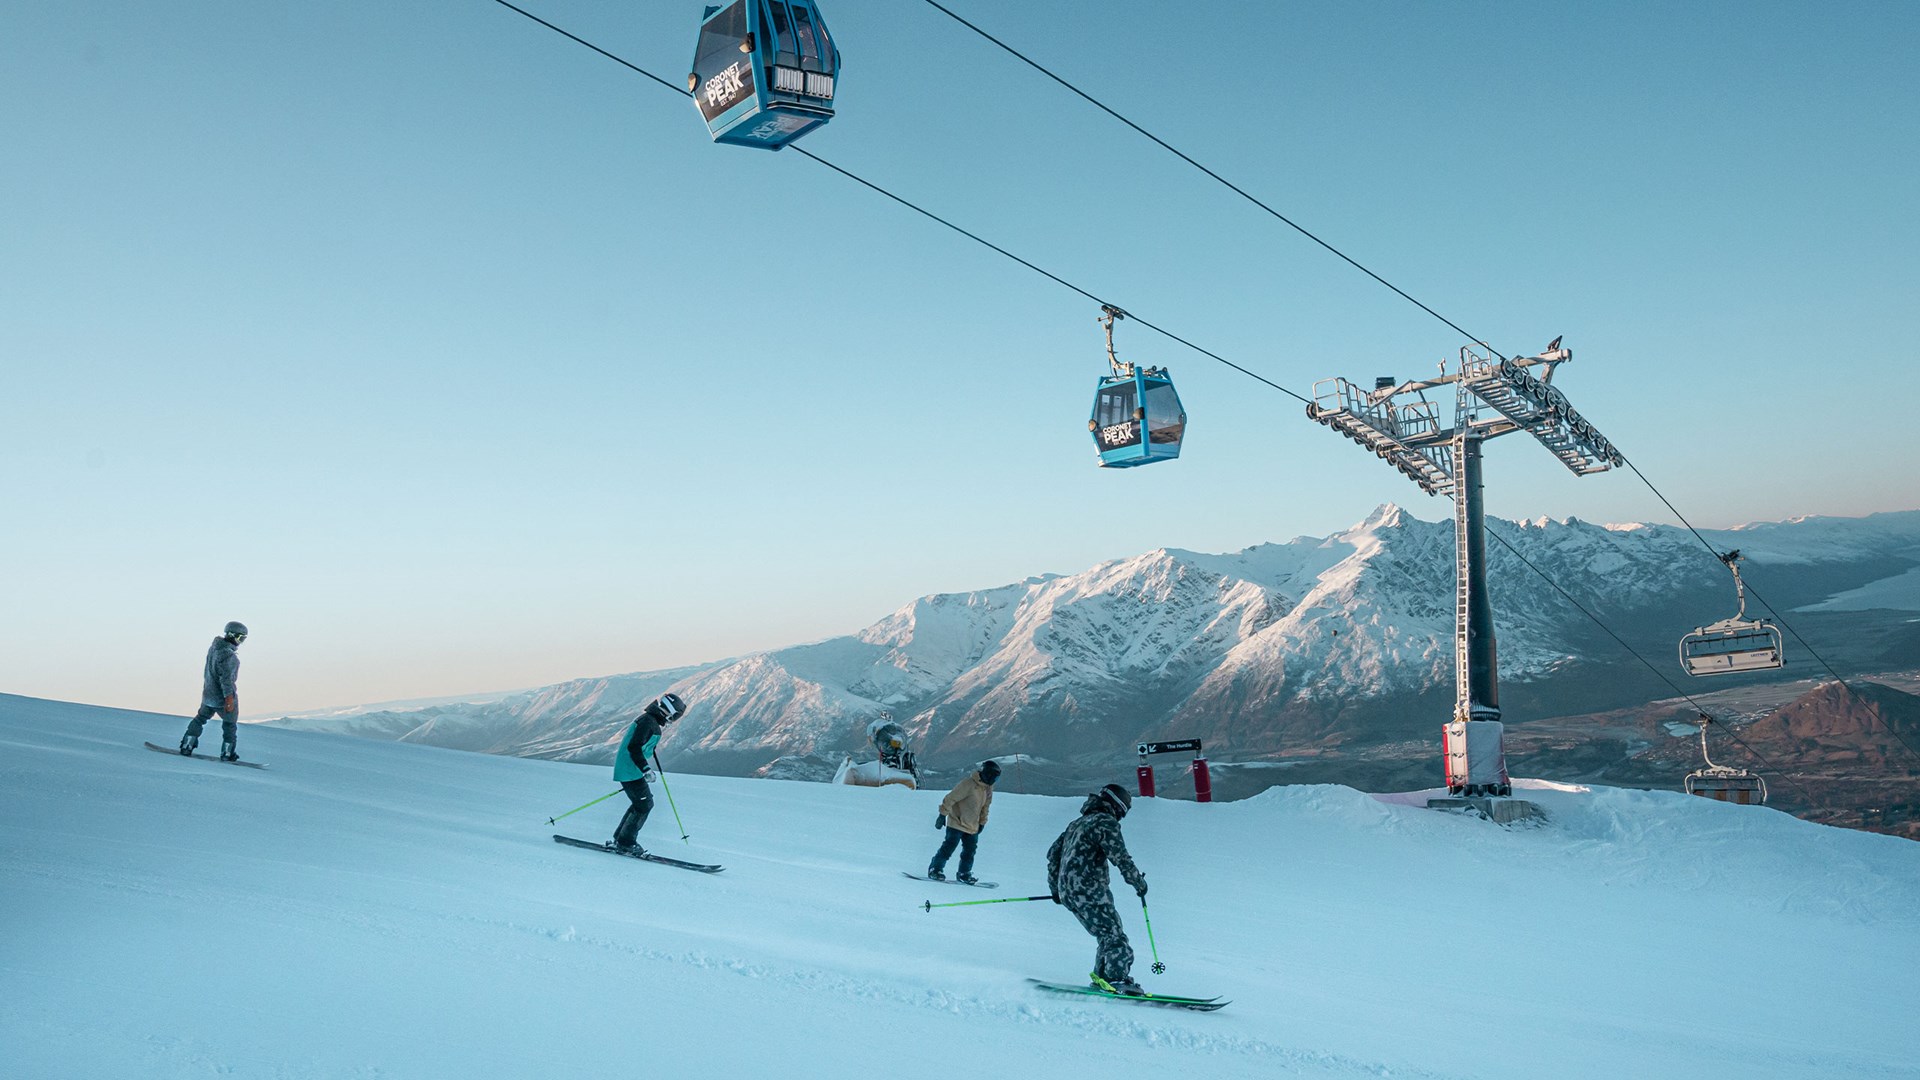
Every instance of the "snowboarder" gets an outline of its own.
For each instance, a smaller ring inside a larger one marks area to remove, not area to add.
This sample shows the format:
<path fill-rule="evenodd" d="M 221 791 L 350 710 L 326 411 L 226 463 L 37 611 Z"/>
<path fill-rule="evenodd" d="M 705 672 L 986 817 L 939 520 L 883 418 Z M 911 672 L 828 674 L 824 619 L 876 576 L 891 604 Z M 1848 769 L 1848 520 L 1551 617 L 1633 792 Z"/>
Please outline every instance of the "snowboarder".
<path fill-rule="evenodd" d="M 972 872 L 978 838 L 986 823 L 993 792 L 992 786 L 1002 771 L 998 762 L 989 759 L 955 786 L 941 802 L 935 828 L 945 830 L 945 839 L 931 861 L 926 876 L 932 880 L 945 881 L 944 866 L 958 845 L 961 851 L 957 880 L 970 885 L 977 883 Z"/>
<path fill-rule="evenodd" d="M 1054 901 L 1068 908 L 1098 942 L 1093 987 L 1134 997 L 1146 993 L 1130 976 L 1133 954 L 1113 901 L 1107 867 L 1110 861 L 1144 901 L 1148 882 L 1128 854 L 1119 824 L 1131 806 L 1131 796 L 1120 784 L 1110 784 L 1088 796 L 1077 819 L 1069 824 L 1048 850 L 1048 880 Z"/>
<path fill-rule="evenodd" d="M 615 831 L 612 842 L 614 850 L 624 855 L 644 852 L 636 843 L 637 834 L 649 815 L 653 804 L 649 783 L 654 774 L 649 762 L 662 735 L 664 725 L 675 721 L 684 714 L 686 707 L 679 695 L 667 693 L 652 702 L 636 717 L 617 754 L 615 764 L 615 778 L 630 800 L 630 805 Z"/>
<path fill-rule="evenodd" d="M 213 639 L 206 656 L 203 674 L 203 695 L 200 707 L 191 720 L 179 745 L 181 755 L 192 755 L 207 720 L 217 713 L 222 721 L 223 742 L 219 757 L 223 761 L 238 761 L 236 745 L 237 729 L 237 675 L 240 663 L 236 649 L 248 636 L 248 628 L 237 620 L 226 623 L 222 636 Z"/>

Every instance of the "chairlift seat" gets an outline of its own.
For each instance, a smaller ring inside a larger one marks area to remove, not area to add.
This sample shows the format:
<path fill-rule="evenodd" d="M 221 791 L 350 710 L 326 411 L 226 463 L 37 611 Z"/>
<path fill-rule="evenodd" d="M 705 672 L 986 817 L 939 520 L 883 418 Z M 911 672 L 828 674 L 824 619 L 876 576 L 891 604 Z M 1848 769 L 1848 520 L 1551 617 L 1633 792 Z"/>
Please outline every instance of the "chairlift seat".
<path fill-rule="evenodd" d="M 1781 668 L 1784 663 L 1783 640 L 1779 629 L 1768 621 L 1731 619 L 1696 629 L 1684 637 L 1679 644 L 1679 656 L 1684 668 L 1691 676 L 1707 676 Z"/>
<path fill-rule="evenodd" d="M 1745 770 L 1722 766 L 1712 766 L 1688 774 L 1684 786 L 1687 794 L 1746 805 L 1763 804 L 1767 801 L 1766 786 L 1762 778 Z"/>

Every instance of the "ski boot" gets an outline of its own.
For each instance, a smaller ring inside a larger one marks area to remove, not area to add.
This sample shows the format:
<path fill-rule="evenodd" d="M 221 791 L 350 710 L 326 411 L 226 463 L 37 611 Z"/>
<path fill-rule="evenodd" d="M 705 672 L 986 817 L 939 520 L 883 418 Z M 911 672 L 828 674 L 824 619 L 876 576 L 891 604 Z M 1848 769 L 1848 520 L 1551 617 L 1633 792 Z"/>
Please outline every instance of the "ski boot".
<path fill-rule="evenodd" d="M 1139 997 L 1146 996 L 1146 991 L 1138 984 L 1126 977 L 1111 981 L 1105 979 L 1096 973 L 1090 975 L 1091 985 L 1097 989 L 1120 996 Z"/>
<path fill-rule="evenodd" d="M 977 884 L 977 878 L 969 872 L 956 874 L 956 881 L 969 885 L 973 885 Z"/>
<path fill-rule="evenodd" d="M 943 881 L 947 880 L 943 872 L 939 869 L 930 867 L 925 875 L 929 880 L 936 881 Z"/>
<path fill-rule="evenodd" d="M 224 743 L 220 752 L 219 759 L 224 762 L 238 762 L 239 760 L 235 744 L 231 743 Z"/>
<path fill-rule="evenodd" d="M 640 857 L 646 854 L 646 850 L 636 843 L 623 843 L 615 840 L 608 843 L 607 847 L 611 852 L 632 857 Z"/>
<path fill-rule="evenodd" d="M 197 745 L 197 741 L 190 735 L 184 735 L 179 744 L 179 753 L 183 756 L 191 756 L 194 750 Z"/>

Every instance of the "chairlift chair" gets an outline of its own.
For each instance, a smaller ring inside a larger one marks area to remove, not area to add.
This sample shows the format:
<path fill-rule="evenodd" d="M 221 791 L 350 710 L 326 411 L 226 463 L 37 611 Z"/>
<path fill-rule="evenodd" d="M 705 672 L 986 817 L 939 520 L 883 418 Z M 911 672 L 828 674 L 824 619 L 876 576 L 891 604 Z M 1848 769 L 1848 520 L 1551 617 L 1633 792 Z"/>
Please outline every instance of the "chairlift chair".
<path fill-rule="evenodd" d="M 1737 549 L 1718 557 L 1734 575 L 1739 609 L 1734 617 L 1694 629 L 1680 640 L 1679 647 L 1680 662 L 1690 676 L 1706 676 L 1781 668 L 1784 663 L 1783 639 L 1780 630 L 1769 620 L 1748 620 L 1744 618 L 1744 587 L 1737 564 L 1741 557 Z"/>
<path fill-rule="evenodd" d="M 1102 467 L 1132 467 L 1176 459 L 1180 454 L 1187 417 L 1168 370 L 1119 362 L 1112 346 L 1112 323 L 1126 315 L 1116 307 L 1104 306 L 1101 319 L 1106 331 L 1110 374 L 1100 377 L 1088 426 L 1093 437 Z"/>
<path fill-rule="evenodd" d="M 728 4 L 705 8 L 688 88 L 715 142 L 777 150 L 833 119 L 839 56 L 814 0 L 736 0 Z"/>
<path fill-rule="evenodd" d="M 1714 764 L 1707 752 L 1706 729 L 1712 718 L 1702 714 L 1700 726 L 1701 751 L 1705 766 L 1688 774 L 1684 782 L 1684 789 L 1687 794 L 1746 805 L 1765 804 L 1768 796 L 1764 778 L 1747 770 Z"/>

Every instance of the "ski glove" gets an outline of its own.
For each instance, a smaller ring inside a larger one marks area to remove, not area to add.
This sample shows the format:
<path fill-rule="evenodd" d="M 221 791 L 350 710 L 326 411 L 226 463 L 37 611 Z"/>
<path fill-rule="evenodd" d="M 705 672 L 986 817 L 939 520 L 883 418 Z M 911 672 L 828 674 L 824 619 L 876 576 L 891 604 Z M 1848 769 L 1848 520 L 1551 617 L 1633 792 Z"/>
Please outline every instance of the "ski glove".
<path fill-rule="evenodd" d="M 1144 902 L 1148 889 L 1146 880 L 1143 875 L 1136 884 L 1136 892 L 1139 898 Z"/>
<path fill-rule="evenodd" d="M 644 782 L 652 783 L 655 779 L 655 772 L 650 768 L 644 768 L 641 774 L 640 779 Z"/>
<path fill-rule="evenodd" d="M 946 815 L 942 814 L 937 816 L 936 823 L 936 829 L 944 831 L 947 827 L 947 820 Z"/>
<path fill-rule="evenodd" d="M 227 711 L 231 712 L 236 711 L 236 695 L 228 695 L 223 702 L 223 708 Z"/>

